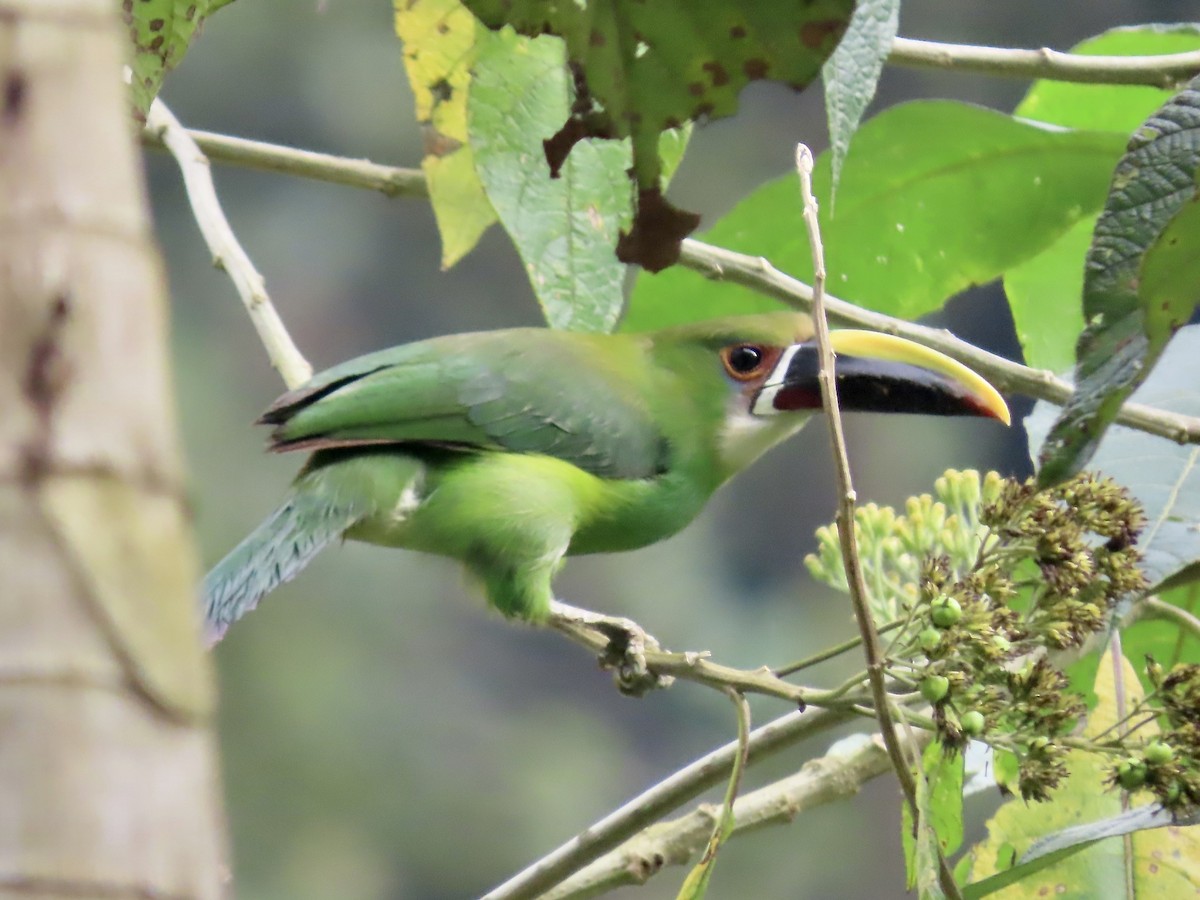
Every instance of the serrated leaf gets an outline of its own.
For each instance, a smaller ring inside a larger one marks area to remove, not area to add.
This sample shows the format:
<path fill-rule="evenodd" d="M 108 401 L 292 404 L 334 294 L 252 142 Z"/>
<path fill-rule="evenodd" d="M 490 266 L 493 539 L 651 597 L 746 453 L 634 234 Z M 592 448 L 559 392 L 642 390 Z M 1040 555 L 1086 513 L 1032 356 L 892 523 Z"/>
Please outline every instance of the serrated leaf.
<path fill-rule="evenodd" d="M 1147 254 L 1174 219 L 1197 194 L 1196 172 L 1200 165 L 1200 87 L 1199 78 L 1156 113 L 1134 136 L 1116 169 L 1106 205 L 1097 223 L 1085 270 L 1084 314 L 1087 324 L 1076 348 L 1075 393 L 1051 430 L 1039 456 L 1039 480 L 1044 486 L 1065 479 L 1085 466 L 1122 403 L 1151 370 L 1171 337 L 1181 306 L 1200 300 L 1200 284 L 1186 285 L 1167 277 L 1156 284 L 1171 296 L 1143 294 L 1141 285 L 1142 267 Z M 1147 315 L 1146 302 L 1168 303 L 1166 314 Z"/>
<path fill-rule="evenodd" d="M 442 242 L 442 269 L 449 268 L 474 248 L 482 234 L 497 218 L 477 174 L 467 135 L 467 101 L 471 84 L 471 69 L 481 44 L 493 38 L 490 33 L 480 27 L 472 14 L 457 0 L 397 0 L 395 7 L 395 30 L 404 45 L 404 64 L 414 96 L 417 120 L 422 126 L 425 147 L 422 168 L 426 174 L 432 206 Z"/>
<path fill-rule="evenodd" d="M 950 297 L 971 285 L 991 281 L 1013 266 L 1042 252 L 1077 222 L 1102 208 L 1111 169 L 1126 143 L 1119 134 L 1062 131 L 1032 124 L 989 110 L 949 101 L 921 101 L 894 107 L 869 120 L 858 132 L 838 190 L 836 215 L 829 216 L 830 156 L 822 153 L 814 171 L 831 292 L 869 308 L 904 318 L 916 318 L 941 307 Z M 812 267 L 794 176 L 786 176 L 754 191 L 704 237 L 713 244 L 769 258 L 775 265 L 804 280 L 811 279 Z M 690 272 L 670 271 L 654 276 L 638 275 L 625 328 L 643 330 L 715 316 L 780 308 L 777 302 L 735 286 L 708 281 Z"/>
<path fill-rule="evenodd" d="M 1113 131 L 1130 134 L 1170 97 L 1170 91 L 1162 88 L 1132 85 L 1084 84 L 1039 79 L 1034 83 L 1015 111 L 1015 115 L 1076 129 Z M 1200 25 L 1182 23 L 1166 25 L 1144 25 L 1116 28 L 1079 43 L 1070 52 L 1082 55 L 1159 55 L 1200 50 Z"/>
<path fill-rule="evenodd" d="M 975 850 L 977 882 L 962 891 L 969 900 L 990 896 L 1010 900 L 1042 895 L 1078 900 L 1123 895 L 1128 871 L 1136 896 L 1179 897 L 1200 882 L 1200 836 L 1195 829 L 1163 829 L 1141 832 L 1131 837 L 1132 857 L 1126 859 L 1124 841 L 1107 839 L 1077 852 L 1068 847 L 1034 862 L 1029 869 L 1008 871 L 1006 846 L 1026 850 L 1041 838 L 1066 828 L 1104 819 L 1121 812 L 1121 792 L 1105 789 L 1107 757 L 1073 750 L 1066 761 L 1071 774 L 1046 803 L 1028 804 L 1014 799 L 1002 806 L 988 824 L 988 839 Z M 1111 653 L 1103 655 L 1094 688 L 1100 701 L 1089 717 L 1084 734 L 1099 735 L 1119 718 L 1118 698 L 1123 694 L 1126 709 L 1142 697 L 1135 670 L 1122 658 L 1114 663 Z M 1138 733 L 1153 734 L 1153 723 L 1148 723 Z M 986 879 L 999 872 L 1003 876 L 991 882 Z"/>
<path fill-rule="evenodd" d="M 495 30 L 507 25 L 528 36 L 550 34 L 562 37 L 579 89 L 572 107 L 559 119 L 551 166 L 565 158 L 581 138 L 632 138 L 632 173 L 638 190 L 638 207 L 633 224 L 617 247 L 622 259 L 657 271 L 677 260 L 679 242 L 698 225 L 698 217 L 670 206 L 662 197 L 659 134 L 688 121 L 725 117 L 735 112 L 740 92 L 749 81 L 770 77 L 801 89 L 812 80 L 841 37 L 853 8 L 853 0 L 813 0 L 804 4 L 783 4 L 770 0 L 746 0 L 734 5 L 722 0 L 693 0 L 687 3 L 648 3 L 637 0 L 601 0 L 597 2 L 549 4 L 535 0 L 464 0 L 482 22 Z"/>
<path fill-rule="evenodd" d="M 831 194 L 835 193 L 844 161 L 863 114 L 875 94 L 879 78 L 897 32 L 900 6 L 899 0 L 859 0 L 842 41 L 822 69 L 831 154 Z"/>
<path fill-rule="evenodd" d="M 210 11 L 224 5 L 230 0 L 214 3 L 203 0 L 123 0 L 122 15 L 133 44 L 131 89 L 136 113 L 143 118 L 160 89 L 165 74 L 182 60 L 197 28 Z"/>
<path fill-rule="evenodd" d="M 1166 439 L 1121 426 L 1115 426 L 1106 432 L 1088 467 L 1108 475 L 1131 491 L 1144 507 L 1148 522 L 1139 541 L 1145 571 L 1152 587 L 1200 559 L 1200 445 L 1180 445 Z M 1181 328 L 1144 384 L 1132 396 L 1138 402 L 1181 415 L 1200 416 L 1200 387 L 1196 360 L 1200 358 L 1200 325 Z M 1031 456 L 1036 459 L 1055 415 L 1055 406 L 1040 401 L 1026 420 Z"/>

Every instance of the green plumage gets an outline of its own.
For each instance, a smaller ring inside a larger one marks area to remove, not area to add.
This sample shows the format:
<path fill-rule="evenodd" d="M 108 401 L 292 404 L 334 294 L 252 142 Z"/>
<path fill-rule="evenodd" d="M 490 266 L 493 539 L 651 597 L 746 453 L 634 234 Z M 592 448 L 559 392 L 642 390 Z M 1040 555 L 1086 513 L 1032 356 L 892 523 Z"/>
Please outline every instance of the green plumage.
<path fill-rule="evenodd" d="M 767 378 L 777 378 L 775 360 L 788 369 L 797 344 L 812 336 L 808 317 L 784 313 L 713 321 L 641 335 L 591 335 L 536 329 L 517 329 L 437 338 L 370 354 L 328 370 L 275 402 L 261 419 L 274 427 L 271 449 L 314 451 L 279 509 L 212 570 L 205 582 L 205 613 L 214 636 L 255 606 L 263 595 L 295 575 L 321 548 L 342 536 L 456 558 L 481 581 L 490 603 L 506 615 L 541 621 L 549 611 L 552 578 L 566 555 L 634 549 L 665 538 L 690 523 L 720 484 L 799 427 L 810 414 L 815 383 L 803 373 L 796 391 L 776 379 L 759 400 Z M 734 365 L 731 350 L 754 350 Z"/>

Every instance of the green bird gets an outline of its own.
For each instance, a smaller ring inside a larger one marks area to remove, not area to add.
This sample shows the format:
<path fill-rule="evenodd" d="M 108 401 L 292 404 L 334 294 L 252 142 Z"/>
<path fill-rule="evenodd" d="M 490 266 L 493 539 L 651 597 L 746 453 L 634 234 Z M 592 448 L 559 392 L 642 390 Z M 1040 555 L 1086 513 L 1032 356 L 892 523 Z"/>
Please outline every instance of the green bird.
<path fill-rule="evenodd" d="M 270 450 L 312 452 L 280 507 L 209 573 L 204 584 L 206 621 L 213 641 L 276 587 L 294 577 L 325 545 L 346 538 L 456 558 L 479 580 L 490 604 L 506 616 L 544 623 L 561 608 L 553 598 L 552 579 L 568 555 L 622 551 L 642 547 L 673 535 L 694 519 L 715 490 L 771 447 L 796 432 L 821 405 L 812 322 L 800 313 L 778 313 L 719 319 L 652 332 L 603 335 L 525 328 L 438 337 L 362 356 L 329 370 L 275 401 L 259 421 L 272 426 Z M 908 341 L 872 332 L 833 331 L 839 399 L 844 410 L 987 416 L 1009 423 L 1008 409 L 1000 395 L 981 376 L 942 354 Z"/>

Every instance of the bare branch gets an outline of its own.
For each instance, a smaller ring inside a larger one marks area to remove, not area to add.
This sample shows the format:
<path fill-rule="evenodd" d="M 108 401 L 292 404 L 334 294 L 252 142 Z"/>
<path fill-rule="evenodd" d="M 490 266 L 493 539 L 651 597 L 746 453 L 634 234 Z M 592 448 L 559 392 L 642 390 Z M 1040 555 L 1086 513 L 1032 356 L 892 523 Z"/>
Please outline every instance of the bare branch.
<path fill-rule="evenodd" d="M 1200 638 L 1200 619 L 1188 611 L 1158 598 L 1154 596 L 1149 596 L 1142 601 L 1147 616 L 1171 621 Z"/>
<path fill-rule="evenodd" d="M 1070 54 L 1045 48 L 1035 49 L 1004 48 L 943 43 L 896 37 L 888 58 L 889 63 L 903 66 L 966 71 L 1027 79 L 1041 79 L 1070 82 L 1118 85 L 1144 85 L 1174 90 L 1200 72 L 1200 51 L 1150 56 L 1095 56 Z"/>
<path fill-rule="evenodd" d="M 213 182 L 209 162 L 190 135 L 159 98 L 152 103 L 147 116 L 147 130 L 155 134 L 173 155 L 180 168 L 195 218 L 213 258 L 213 263 L 229 275 L 247 311 L 272 364 L 289 388 L 294 388 L 311 379 L 312 368 L 296 347 L 267 295 L 263 278 L 241 246 L 223 212 Z"/>
<path fill-rule="evenodd" d="M 732 741 L 688 765 L 634 798 L 487 894 L 482 900 L 517 900 L 539 896 L 571 874 L 617 846 L 650 824 L 727 778 L 739 749 L 739 741 Z M 852 710 L 825 710 L 818 712 L 792 712 L 752 731 L 748 742 L 750 763 L 754 763 L 784 748 L 843 723 L 856 715 Z"/>
<path fill-rule="evenodd" d="M 850 752 L 831 754 L 809 761 L 796 773 L 743 796 L 734 805 L 735 826 L 731 837 L 764 827 L 791 822 L 800 812 L 855 795 L 863 784 L 889 770 L 890 762 L 878 736 L 868 737 L 864 735 L 860 744 Z M 648 829 L 599 859 L 544 895 L 544 900 L 577 900 L 598 895 L 620 886 L 643 883 L 667 866 L 684 864 L 703 847 L 716 817 L 716 807 L 703 803 L 688 814 Z"/>
<path fill-rule="evenodd" d="M 731 688 L 740 692 L 772 696 L 795 704 L 803 708 L 807 706 L 844 709 L 857 705 L 863 698 L 846 697 L 841 692 L 821 690 L 791 683 L 777 676 L 767 667 L 751 670 L 737 669 L 711 661 L 706 651 L 675 652 L 648 646 L 641 651 L 647 670 L 659 676 L 670 676 L 703 684 L 719 689 Z M 600 629 L 585 625 L 564 623 L 554 626 L 563 634 L 602 657 L 607 654 L 612 636 Z"/>
<path fill-rule="evenodd" d="M 913 762 L 906 758 L 893 719 L 886 683 L 885 662 L 876 626 L 870 610 L 862 564 L 859 556 L 855 532 L 856 495 L 853 486 L 837 393 L 834 356 L 824 306 L 824 288 L 826 273 L 816 200 L 812 190 L 813 155 L 806 145 L 798 144 L 796 156 L 796 165 L 814 273 L 812 313 L 819 358 L 818 380 L 834 458 L 839 500 L 836 520 L 852 606 L 861 635 L 869 682 L 883 741 L 915 821 L 918 813 L 916 785 L 912 773 Z M 938 850 L 939 880 L 946 895 L 952 898 L 961 896 L 945 858 Z"/>

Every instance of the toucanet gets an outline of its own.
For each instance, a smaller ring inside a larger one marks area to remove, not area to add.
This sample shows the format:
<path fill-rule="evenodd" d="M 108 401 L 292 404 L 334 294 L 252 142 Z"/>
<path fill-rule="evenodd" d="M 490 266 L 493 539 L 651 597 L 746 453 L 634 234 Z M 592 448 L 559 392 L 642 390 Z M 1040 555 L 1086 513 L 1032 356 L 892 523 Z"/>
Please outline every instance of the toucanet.
<path fill-rule="evenodd" d="M 346 538 L 437 554 L 458 560 L 478 579 L 491 605 L 507 616 L 542 622 L 551 614 L 553 577 L 567 556 L 635 549 L 672 536 L 695 518 L 715 490 L 770 448 L 798 430 L 821 406 L 812 322 L 800 313 L 779 313 L 711 320 L 652 332 L 602 335 L 527 328 L 465 334 L 429 339 L 366 355 L 325 371 L 274 402 L 259 420 L 271 427 L 270 450 L 311 453 L 279 508 L 209 573 L 204 584 L 205 617 L 213 640 L 275 588 L 294 577 L 323 547 Z M 839 398 L 843 410 L 981 416 L 1010 421 L 1005 401 L 981 376 L 948 357 L 910 341 L 871 332 L 842 329 L 831 333 Z"/>

